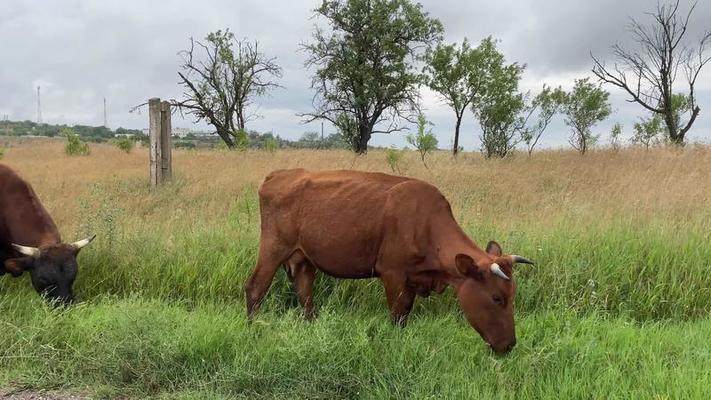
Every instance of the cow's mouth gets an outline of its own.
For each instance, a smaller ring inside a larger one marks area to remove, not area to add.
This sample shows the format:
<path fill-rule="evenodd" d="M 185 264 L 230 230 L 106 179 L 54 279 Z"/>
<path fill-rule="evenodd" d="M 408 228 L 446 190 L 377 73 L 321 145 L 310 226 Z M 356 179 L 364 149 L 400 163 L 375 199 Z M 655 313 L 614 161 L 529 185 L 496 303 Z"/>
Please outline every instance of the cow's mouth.
<path fill-rule="evenodd" d="M 493 345 L 489 342 L 486 342 L 487 346 L 495 353 L 500 354 L 504 354 L 508 353 L 515 347 L 516 343 L 516 341 L 515 340 L 505 345 Z"/>

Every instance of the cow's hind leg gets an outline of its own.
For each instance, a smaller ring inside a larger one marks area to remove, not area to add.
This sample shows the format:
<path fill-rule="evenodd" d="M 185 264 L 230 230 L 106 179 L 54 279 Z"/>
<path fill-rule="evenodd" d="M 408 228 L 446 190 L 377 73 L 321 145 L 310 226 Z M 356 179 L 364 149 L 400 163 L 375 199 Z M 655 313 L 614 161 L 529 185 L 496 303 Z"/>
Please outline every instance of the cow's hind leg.
<path fill-rule="evenodd" d="M 405 278 L 398 275 L 385 275 L 381 275 L 381 280 L 384 286 L 387 300 L 390 311 L 390 317 L 393 323 L 401 327 L 405 327 L 408 316 L 414 304 L 415 296 L 415 292 L 407 286 Z"/>
<path fill-rule="evenodd" d="M 289 261 L 290 274 L 289 275 L 294 286 L 298 300 L 304 308 L 304 315 L 307 320 L 312 320 L 316 318 L 315 307 L 313 300 L 313 286 L 315 278 L 316 268 L 309 261 L 304 258 L 303 260 L 298 260 L 295 262 Z"/>
<path fill-rule="evenodd" d="M 245 292 L 247 311 L 247 316 L 251 319 L 258 309 L 272 282 L 275 274 L 281 264 L 285 261 L 288 256 L 288 249 L 270 241 L 261 240 L 258 259 L 255 269 L 245 285 Z"/>

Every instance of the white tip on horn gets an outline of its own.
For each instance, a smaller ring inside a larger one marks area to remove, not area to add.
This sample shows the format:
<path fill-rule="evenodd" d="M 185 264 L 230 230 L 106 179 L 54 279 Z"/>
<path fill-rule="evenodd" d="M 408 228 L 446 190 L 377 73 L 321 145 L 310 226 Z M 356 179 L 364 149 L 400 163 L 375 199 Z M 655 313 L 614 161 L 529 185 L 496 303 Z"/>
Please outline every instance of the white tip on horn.
<path fill-rule="evenodd" d="M 26 256 L 37 257 L 40 255 L 40 251 L 38 248 L 26 246 L 19 245 L 12 243 L 12 247 L 21 254 Z"/>
<path fill-rule="evenodd" d="M 497 263 L 493 263 L 490 268 L 491 272 L 496 275 L 503 279 L 508 280 L 509 280 L 509 277 L 502 271 L 500 267 Z"/>
<path fill-rule="evenodd" d="M 82 248 L 87 245 L 92 241 L 93 241 L 96 236 L 97 235 L 92 235 L 91 237 L 80 240 L 72 244 L 77 250 Z"/>

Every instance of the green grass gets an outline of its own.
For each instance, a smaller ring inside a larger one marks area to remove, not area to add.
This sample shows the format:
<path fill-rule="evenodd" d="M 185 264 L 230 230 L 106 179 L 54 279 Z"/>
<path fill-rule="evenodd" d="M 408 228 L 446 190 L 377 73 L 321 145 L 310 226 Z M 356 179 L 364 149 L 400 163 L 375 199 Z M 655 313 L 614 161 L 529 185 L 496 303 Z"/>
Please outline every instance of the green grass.
<path fill-rule="evenodd" d="M 702 217 L 693 221 L 639 220 L 629 214 L 582 226 L 577 223 L 582 209 L 559 214 L 555 221 L 526 221 L 512 230 L 485 219 L 463 220 L 464 229 L 479 243 L 495 237 L 509 250 L 537 260 L 537 266 L 521 266 L 516 273 L 518 346 L 509 356 L 493 356 L 461 316 L 452 292 L 418 300 L 407 328 L 401 330 L 390 325 L 379 281 L 339 281 L 321 276 L 316 283 L 316 301 L 320 316 L 314 324 L 305 321 L 284 275 L 280 271 L 257 320 L 250 325 L 246 322 L 242 288 L 255 263 L 258 243 L 259 219 L 255 187 L 246 187 L 231 205 L 223 223 L 184 221 L 190 215 L 176 208 L 174 219 L 157 228 L 152 222 L 123 224 L 128 214 L 101 184 L 79 201 L 82 218 L 76 237 L 90 231 L 99 233 L 99 239 L 81 255 L 81 269 L 75 290 L 82 303 L 65 310 L 50 310 L 33 292 L 27 279 L 0 278 L 0 387 L 61 388 L 110 398 L 121 395 L 136 398 L 375 398 L 597 398 L 709 398 L 711 391 L 711 234 Z M 156 201 L 176 196 L 180 187 L 167 187 Z M 115 190 L 135 192 L 130 182 L 118 182 Z"/>
<path fill-rule="evenodd" d="M 249 326 L 239 304 L 214 304 L 188 305 L 136 297 L 120 298 L 101 297 L 65 311 L 50 310 L 30 295 L 1 300 L 3 343 L 1 381 L 30 387 L 57 388 L 65 387 L 88 388 L 104 396 L 123 395 L 189 398 L 506 398 L 706 398 L 711 388 L 710 318 L 680 323 L 659 322 L 638 323 L 631 320 L 553 311 L 518 315 L 519 347 L 507 357 L 492 356 L 457 314 L 415 314 L 407 329 L 397 329 L 383 319 L 385 313 L 344 312 L 343 308 L 325 307 L 316 323 L 303 321 L 298 310 L 267 312 Z"/>

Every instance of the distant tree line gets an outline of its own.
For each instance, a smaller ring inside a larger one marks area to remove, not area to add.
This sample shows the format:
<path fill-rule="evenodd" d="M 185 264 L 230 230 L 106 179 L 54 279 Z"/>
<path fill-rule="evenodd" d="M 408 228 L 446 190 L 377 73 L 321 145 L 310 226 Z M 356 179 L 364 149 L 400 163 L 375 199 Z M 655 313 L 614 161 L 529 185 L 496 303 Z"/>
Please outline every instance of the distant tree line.
<path fill-rule="evenodd" d="M 94 142 L 104 142 L 114 138 L 117 135 L 131 135 L 138 140 L 145 136 L 140 130 L 132 129 L 118 128 L 114 130 L 101 126 L 74 125 L 74 126 L 40 123 L 29 121 L 0 121 L 0 136 L 35 136 L 54 137 L 63 136 L 67 129 L 71 129 L 79 137 L 84 140 Z"/>
<path fill-rule="evenodd" d="M 148 143 L 148 138 L 141 130 L 133 129 L 119 128 L 112 130 L 105 127 L 95 127 L 80 125 L 69 126 L 44 123 L 40 124 L 30 121 L 0 121 L 0 136 L 32 136 L 55 137 L 66 137 L 68 131 L 78 139 L 96 143 L 108 141 L 118 136 L 130 136 L 133 142 Z M 247 131 L 244 148 L 257 149 L 266 149 L 276 144 L 276 148 L 289 149 L 345 149 L 349 148 L 347 141 L 343 138 L 342 134 L 337 132 L 322 136 L 316 132 L 305 132 L 299 139 L 293 140 L 286 139 L 268 132 L 263 134 L 256 131 Z M 192 135 L 188 135 L 184 138 L 174 140 L 175 147 L 182 148 L 196 148 L 198 142 L 215 142 L 203 137 Z"/>

